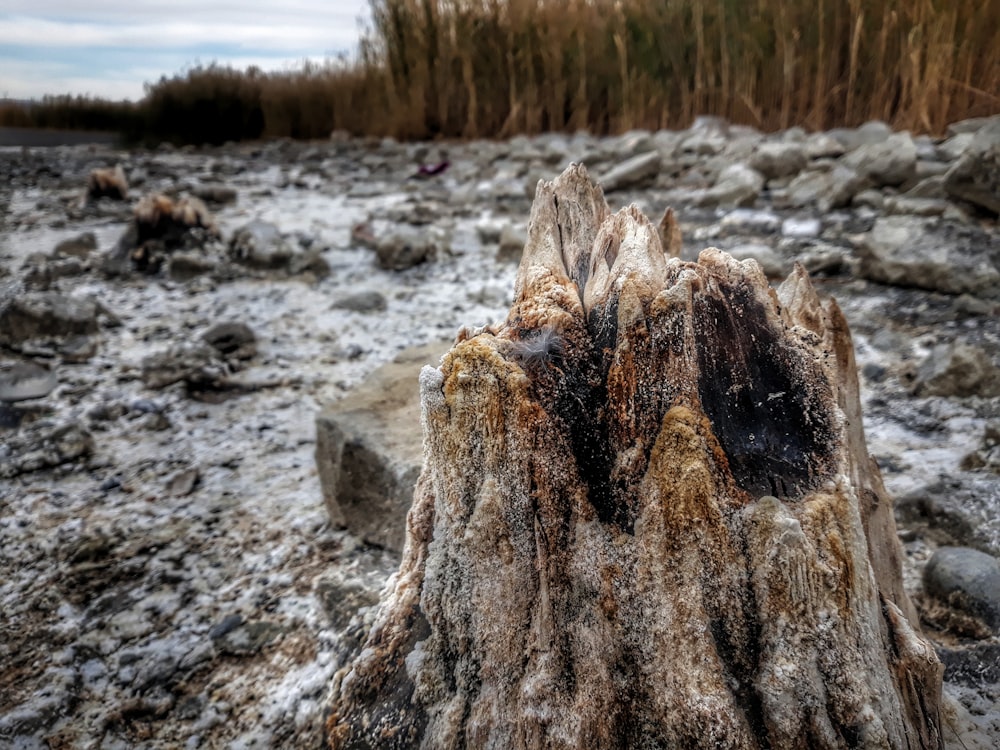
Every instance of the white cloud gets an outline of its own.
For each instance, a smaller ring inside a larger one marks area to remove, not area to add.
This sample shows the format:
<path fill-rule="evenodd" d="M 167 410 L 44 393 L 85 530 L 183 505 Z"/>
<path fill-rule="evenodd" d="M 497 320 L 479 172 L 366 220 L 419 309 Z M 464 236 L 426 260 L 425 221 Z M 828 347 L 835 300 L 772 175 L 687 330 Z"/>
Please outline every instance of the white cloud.
<path fill-rule="evenodd" d="M 23 98 L 61 93 L 84 93 L 112 98 L 141 98 L 144 82 L 154 82 L 164 75 L 170 76 L 199 63 L 217 62 L 241 69 L 254 64 L 264 70 L 287 70 L 306 60 L 316 61 L 356 50 L 359 34 L 359 18 L 369 15 L 367 0 L 283 0 L 279 2 L 258 3 L 239 0 L 4 0 L 0 9 L 0 92 Z"/>
<path fill-rule="evenodd" d="M 91 76 L 80 72 L 75 66 L 60 64 L 31 63 L 12 58 L 0 57 L 0 97 L 9 97 L 19 99 L 68 94 L 73 95 L 97 96 L 114 100 L 130 99 L 137 100 L 143 96 L 143 71 L 139 69 L 131 70 L 120 75 Z M 158 72 L 146 71 L 153 78 L 158 78 Z"/>

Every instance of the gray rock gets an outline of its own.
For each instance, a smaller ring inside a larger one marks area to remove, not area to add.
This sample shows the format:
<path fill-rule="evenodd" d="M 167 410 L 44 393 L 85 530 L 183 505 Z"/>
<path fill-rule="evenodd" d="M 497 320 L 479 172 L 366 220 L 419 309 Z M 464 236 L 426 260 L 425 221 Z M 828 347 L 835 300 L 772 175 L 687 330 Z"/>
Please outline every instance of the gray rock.
<path fill-rule="evenodd" d="M 485 218 L 476 223 L 475 229 L 480 242 L 484 244 L 495 243 L 499 241 L 501 232 L 508 223 L 498 218 Z"/>
<path fill-rule="evenodd" d="M 191 191 L 191 193 L 206 203 L 218 206 L 233 204 L 237 201 L 238 193 L 234 188 L 218 184 L 205 184 L 194 187 Z"/>
<path fill-rule="evenodd" d="M 880 186 L 889 185 L 899 185 L 913 178 L 916 172 L 917 150 L 912 137 L 907 133 L 897 133 L 880 142 L 862 145 L 844 156 L 841 160 L 844 165 Z"/>
<path fill-rule="evenodd" d="M 420 368 L 425 364 L 434 363 L 448 350 L 448 344 L 436 343 L 406 350 L 392 362 L 375 371 L 363 385 L 317 417 L 316 461 L 326 507 L 334 524 L 345 526 L 363 540 L 401 552 L 405 536 L 405 519 L 422 463 L 422 442 L 418 380 Z"/>
<path fill-rule="evenodd" d="M 932 219 L 903 216 L 891 216 L 877 219 L 871 231 L 864 235 L 859 248 L 860 264 L 859 272 L 864 277 L 882 283 L 935 290 L 949 294 L 970 293 L 979 296 L 993 298 L 1000 296 L 1000 272 L 995 264 L 1000 255 L 1000 238 L 974 227 Z"/>
<path fill-rule="evenodd" d="M 788 185 L 787 196 L 789 204 L 796 207 L 815 205 L 824 213 L 832 209 L 847 206 L 855 195 L 863 189 L 867 181 L 854 170 L 838 164 L 828 169 L 812 169 L 801 173 Z"/>
<path fill-rule="evenodd" d="M 787 274 L 787 265 L 778 253 L 770 246 L 763 244 L 743 244 L 727 249 L 728 253 L 738 260 L 753 259 L 758 263 L 766 276 L 770 278 L 784 278 Z"/>
<path fill-rule="evenodd" d="M 1000 120 L 1000 115 L 995 115 L 991 116 L 971 118 L 955 122 L 948 125 L 946 132 L 949 137 L 953 137 L 957 135 L 969 133 L 974 133 L 980 130 L 984 127 Z"/>
<path fill-rule="evenodd" d="M 252 329 L 244 323 L 236 322 L 227 322 L 214 325 L 202 335 L 201 339 L 222 355 L 230 359 L 243 360 L 250 359 L 257 354 L 256 336 Z"/>
<path fill-rule="evenodd" d="M 881 121 L 870 121 L 857 128 L 839 128 L 827 131 L 827 135 L 840 143 L 846 152 L 850 152 L 862 146 L 881 143 L 888 139 L 893 133 L 892 129 L 885 123 Z"/>
<path fill-rule="evenodd" d="M 844 268 L 846 259 L 846 251 L 842 248 L 830 245 L 822 244 L 805 248 L 796 260 L 803 265 L 810 274 L 833 274 L 838 273 Z"/>
<path fill-rule="evenodd" d="M 974 131 L 970 131 L 957 134 L 938 144 L 937 149 L 940 157 L 948 161 L 954 161 L 961 157 L 973 141 L 974 135 Z"/>
<path fill-rule="evenodd" d="M 749 165 L 769 179 L 778 178 L 797 174 L 805 168 L 808 160 L 803 144 L 795 142 L 764 142 L 757 145 L 750 159 Z"/>
<path fill-rule="evenodd" d="M 219 266 L 218 261 L 214 258 L 197 251 L 181 251 L 172 254 L 168 261 L 168 274 L 174 281 L 188 281 L 194 278 L 215 272 Z"/>
<path fill-rule="evenodd" d="M 883 209 L 886 201 L 886 195 L 882 190 L 872 189 L 865 189 L 856 194 L 851 202 L 854 208 L 868 207 L 880 213 Z"/>
<path fill-rule="evenodd" d="M 947 194 L 944 188 L 944 179 L 943 174 L 929 176 L 920 180 L 903 195 L 903 197 L 910 198 L 925 198 L 942 200 L 947 198 Z"/>
<path fill-rule="evenodd" d="M 720 227 L 726 234 L 739 233 L 774 234 L 779 230 L 782 224 L 781 217 L 770 211 L 758 210 L 747 208 L 736 208 L 725 215 L 719 223 Z"/>
<path fill-rule="evenodd" d="M 93 439 L 87 431 L 75 423 L 69 423 L 54 425 L 47 423 L 36 423 L 14 435 L 8 436 L 0 447 L 0 478 L 6 479 L 23 474 L 54 467 L 73 461 L 91 453 L 93 449 Z"/>
<path fill-rule="evenodd" d="M 54 372 L 30 362 L 8 364 L 0 362 L 0 401 L 10 403 L 44 397 L 50 393 L 58 384 L 58 380 Z"/>
<path fill-rule="evenodd" d="M 33 256 L 26 264 L 26 272 L 22 279 L 28 289 L 47 290 L 59 279 L 81 275 L 86 269 L 78 258 L 53 258 L 42 256 Z"/>
<path fill-rule="evenodd" d="M 75 335 L 97 333 L 99 308 L 93 300 L 89 299 L 72 297 L 55 292 L 41 291 L 30 291 L 15 295 L 5 301 L 0 301 L 0 344 L 19 344 L 31 339 L 64 339 Z"/>
<path fill-rule="evenodd" d="M 913 181 L 919 182 L 930 177 L 942 177 L 948 170 L 950 166 L 948 163 L 935 160 L 926 160 L 918 159 L 916 163 Z M 907 183 L 904 188 L 909 187 L 910 183 Z"/>
<path fill-rule="evenodd" d="M 657 149 L 633 157 L 617 165 L 604 174 L 599 180 L 600 185 L 606 193 L 638 186 L 652 180 L 658 175 L 661 168 L 661 154 Z"/>
<path fill-rule="evenodd" d="M 814 238 L 820 236 L 822 225 L 819 219 L 812 217 L 791 217 L 782 221 L 781 228 L 781 233 L 783 237 L 797 238 Z"/>
<path fill-rule="evenodd" d="M 945 189 L 951 196 L 970 202 L 995 214 L 1000 214 L 1000 118 L 997 118 L 976 132 L 966 150 L 945 176 Z"/>
<path fill-rule="evenodd" d="M 358 292 L 344 297 L 333 303 L 332 307 L 336 309 L 342 309 L 362 313 L 367 313 L 384 311 L 387 307 L 387 302 L 384 296 L 380 293 L 374 290 Z"/>
<path fill-rule="evenodd" d="M 404 233 L 398 232 L 379 239 L 376 244 L 376 262 L 382 269 L 401 271 L 431 260 L 437 255 L 437 246 L 429 236 L 412 233 Z"/>
<path fill-rule="evenodd" d="M 920 198 L 905 196 L 890 196 L 885 199 L 883 206 L 886 213 L 893 215 L 904 215 L 928 217 L 943 216 L 958 210 L 951 203 L 945 200 L 930 198 Z"/>
<path fill-rule="evenodd" d="M 845 152 L 845 148 L 841 142 L 825 133 L 816 133 L 808 135 L 804 143 L 804 151 L 808 159 L 833 158 L 840 157 Z"/>
<path fill-rule="evenodd" d="M 650 132 L 643 130 L 633 130 L 623 134 L 614 140 L 611 146 L 615 154 L 620 158 L 629 158 L 641 155 L 645 155 L 653 150 L 658 150 Z"/>
<path fill-rule="evenodd" d="M 679 144 L 678 150 L 682 153 L 689 153 L 701 156 L 710 156 L 720 153 L 726 147 L 730 129 L 729 123 L 723 118 L 711 116 L 698 116 Z"/>
<path fill-rule="evenodd" d="M 710 188 L 697 192 L 693 197 L 695 204 L 703 206 L 736 207 L 750 206 L 755 202 L 764 186 L 764 177 L 757 171 L 743 164 L 732 164 L 721 171 L 715 184 Z"/>
<path fill-rule="evenodd" d="M 245 225 L 236 231 L 230 241 L 230 255 L 234 260 L 256 268 L 274 269 L 286 266 L 294 254 L 292 247 L 283 238 L 278 227 L 271 223 L 257 220 Z"/>
<path fill-rule="evenodd" d="M 962 342 L 951 342 L 936 346 L 919 365 L 913 386 L 916 394 L 922 396 L 937 396 L 960 397 L 978 396 L 986 398 L 1000 395 L 1000 368 L 984 350 Z"/>
<path fill-rule="evenodd" d="M 503 227 L 500 234 L 496 258 L 498 262 L 509 262 L 518 263 L 520 261 L 524 247 L 527 241 L 527 233 L 526 228 L 518 227 L 508 224 Z"/>
<path fill-rule="evenodd" d="M 75 237 L 64 240 L 58 243 L 55 247 L 52 254 L 56 257 L 62 257 L 85 258 L 92 254 L 98 247 L 96 237 L 93 232 L 85 232 Z"/>
<path fill-rule="evenodd" d="M 331 623 L 335 630 L 342 631 L 350 624 L 351 620 L 360 608 L 373 606 L 379 602 L 379 590 L 367 587 L 356 581 L 344 581 L 333 579 L 320 579 L 316 584 L 316 592 Z"/>
<path fill-rule="evenodd" d="M 936 550 L 924 570 L 923 580 L 926 593 L 950 605 L 981 619 L 996 632 L 1000 632 L 1000 560 L 978 550 L 959 547 L 943 547 Z"/>
<path fill-rule="evenodd" d="M 141 368 L 143 381 L 147 387 L 158 389 L 183 381 L 191 385 L 203 385 L 210 386 L 224 380 L 229 373 L 226 363 L 222 361 L 216 349 L 208 344 L 199 342 L 184 342 L 147 356 L 142 362 Z"/>
<path fill-rule="evenodd" d="M 1000 515 L 995 511 L 1000 505 L 1000 484 L 995 476 L 983 473 L 964 472 L 940 477 L 939 481 L 921 487 L 896 498 L 895 509 L 897 517 L 904 527 L 921 530 L 921 534 L 942 545 L 974 547 L 995 557 L 1000 555 Z"/>

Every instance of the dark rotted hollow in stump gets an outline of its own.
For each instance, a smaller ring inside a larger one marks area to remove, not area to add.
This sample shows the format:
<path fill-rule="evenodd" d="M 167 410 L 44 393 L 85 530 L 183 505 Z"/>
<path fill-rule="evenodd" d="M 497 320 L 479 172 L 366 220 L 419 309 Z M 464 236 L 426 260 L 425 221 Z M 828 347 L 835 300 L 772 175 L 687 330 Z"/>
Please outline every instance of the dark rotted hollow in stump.
<path fill-rule="evenodd" d="M 820 301 L 801 267 L 773 291 L 757 266 L 709 248 L 695 264 L 667 256 L 658 230 L 633 207 L 613 214 L 583 168 L 574 166 L 553 182 L 539 184 L 511 311 L 503 325 L 462 334 L 440 366 L 421 373 L 424 464 L 409 516 L 404 560 L 387 589 L 363 649 L 336 674 L 327 734 L 333 748 L 940 748 L 940 663 L 920 632 L 901 583 L 900 554 L 889 500 L 864 443 L 852 343 L 842 315 L 833 300 Z"/>

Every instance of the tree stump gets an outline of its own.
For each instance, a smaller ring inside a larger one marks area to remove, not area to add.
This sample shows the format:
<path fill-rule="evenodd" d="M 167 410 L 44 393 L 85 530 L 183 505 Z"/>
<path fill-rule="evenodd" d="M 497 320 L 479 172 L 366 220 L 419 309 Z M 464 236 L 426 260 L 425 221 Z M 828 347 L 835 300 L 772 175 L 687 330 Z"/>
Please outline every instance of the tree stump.
<path fill-rule="evenodd" d="M 425 461 L 408 518 L 407 541 L 400 569 L 390 581 L 363 650 L 336 677 L 328 728 L 332 748 L 941 748 L 939 705 L 942 669 L 902 588 L 899 546 L 889 498 L 865 446 L 852 341 L 844 318 L 834 300 L 821 301 L 801 266 L 774 292 L 754 261 L 739 262 L 714 248 L 703 251 L 695 264 L 666 256 L 655 226 L 633 206 L 613 214 L 582 166 L 572 166 L 553 182 L 539 184 L 511 311 L 505 323 L 473 333 L 464 330 L 440 366 L 420 373 Z"/>

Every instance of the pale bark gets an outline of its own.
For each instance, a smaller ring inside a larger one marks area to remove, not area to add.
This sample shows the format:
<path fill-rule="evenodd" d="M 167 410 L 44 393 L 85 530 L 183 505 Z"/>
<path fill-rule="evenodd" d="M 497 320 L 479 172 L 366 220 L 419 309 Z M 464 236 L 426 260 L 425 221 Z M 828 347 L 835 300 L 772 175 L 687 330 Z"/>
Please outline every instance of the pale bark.
<path fill-rule="evenodd" d="M 364 650 L 337 676 L 328 730 L 333 748 L 938 748 L 941 667 L 903 590 L 891 503 L 865 447 L 852 345 L 844 317 L 833 300 L 821 301 L 800 267 L 775 293 L 753 261 L 741 262 L 710 248 L 694 264 L 666 256 L 655 226 L 632 207 L 613 215 L 582 167 L 538 187 L 512 308 L 505 324 L 462 335 L 441 366 L 421 372 L 425 462 L 408 520 L 407 544 L 399 572 L 389 584 Z"/>

